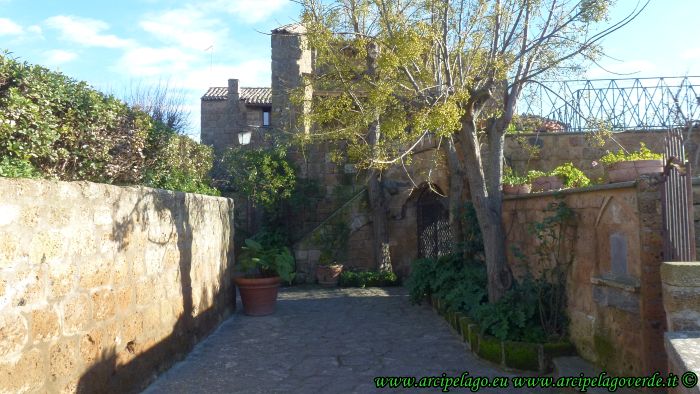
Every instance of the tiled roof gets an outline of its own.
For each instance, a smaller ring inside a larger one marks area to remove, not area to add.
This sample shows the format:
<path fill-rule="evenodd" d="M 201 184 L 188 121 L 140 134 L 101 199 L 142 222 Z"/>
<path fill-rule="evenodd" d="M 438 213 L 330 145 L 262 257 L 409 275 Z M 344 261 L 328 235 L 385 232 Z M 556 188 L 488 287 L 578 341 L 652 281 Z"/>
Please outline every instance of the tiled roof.
<path fill-rule="evenodd" d="M 290 24 L 284 25 L 272 30 L 273 35 L 274 34 L 278 34 L 282 33 L 287 34 L 301 34 L 306 33 L 306 30 L 304 26 L 300 24 L 294 23 Z"/>
<path fill-rule="evenodd" d="M 210 87 L 207 92 L 203 95 L 201 99 L 206 101 L 211 100 L 227 100 L 228 88 L 226 87 Z"/>
<path fill-rule="evenodd" d="M 265 87 L 249 88 L 243 87 L 239 89 L 239 98 L 247 104 L 271 104 L 271 89 Z M 228 97 L 228 87 L 212 87 L 200 98 L 205 101 L 216 100 L 226 100 Z"/>
<path fill-rule="evenodd" d="M 240 99 L 245 101 L 247 105 L 248 104 L 271 104 L 271 88 L 240 88 Z"/>

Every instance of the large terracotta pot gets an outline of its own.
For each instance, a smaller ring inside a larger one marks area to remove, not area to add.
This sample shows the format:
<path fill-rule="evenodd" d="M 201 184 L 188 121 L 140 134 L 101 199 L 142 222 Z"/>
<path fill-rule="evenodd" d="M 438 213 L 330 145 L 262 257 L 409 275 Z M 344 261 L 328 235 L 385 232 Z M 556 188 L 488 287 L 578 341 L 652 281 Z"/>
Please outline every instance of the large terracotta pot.
<path fill-rule="evenodd" d="M 503 188 L 502 189 L 504 194 L 509 195 L 517 195 L 526 194 L 530 193 L 531 189 L 531 184 L 511 185 L 503 184 Z"/>
<path fill-rule="evenodd" d="M 316 277 L 319 284 L 326 287 L 334 287 L 338 285 L 339 279 L 344 265 L 336 264 L 330 265 L 316 265 Z"/>
<path fill-rule="evenodd" d="M 553 190 L 558 190 L 563 188 L 563 182 L 560 177 L 554 176 L 543 176 L 532 179 L 532 192 L 539 192 Z"/>
<path fill-rule="evenodd" d="M 234 277 L 234 283 L 238 286 L 241 296 L 244 313 L 251 316 L 262 316 L 272 314 L 274 311 L 279 287 L 281 279 L 278 277 L 254 278 Z"/>
<path fill-rule="evenodd" d="M 609 183 L 613 183 L 629 181 L 633 181 L 639 178 L 640 175 L 659 173 L 663 172 L 663 161 L 659 159 L 655 160 L 646 160 L 626 161 L 614 163 L 607 166 L 606 170 Z"/>

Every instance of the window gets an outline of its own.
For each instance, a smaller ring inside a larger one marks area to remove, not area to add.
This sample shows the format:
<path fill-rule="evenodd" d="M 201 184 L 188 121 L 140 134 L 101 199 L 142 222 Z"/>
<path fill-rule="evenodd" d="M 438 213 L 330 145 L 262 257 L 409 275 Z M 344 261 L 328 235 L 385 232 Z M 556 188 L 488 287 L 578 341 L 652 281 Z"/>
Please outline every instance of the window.
<path fill-rule="evenodd" d="M 262 114 L 262 126 L 265 127 L 269 127 L 270 125 L 270 109 L 268 108 L 264 108 Z"/>

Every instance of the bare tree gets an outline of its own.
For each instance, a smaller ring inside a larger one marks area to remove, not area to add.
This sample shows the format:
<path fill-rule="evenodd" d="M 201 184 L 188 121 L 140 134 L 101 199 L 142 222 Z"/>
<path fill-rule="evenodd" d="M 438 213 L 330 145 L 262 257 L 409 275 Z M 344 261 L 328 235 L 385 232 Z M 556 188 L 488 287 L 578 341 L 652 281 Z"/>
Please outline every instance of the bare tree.
<path fill-rule="evenodd" d="M 451 172 L 450 204 L 452 209 L 461 205 L 462 187 L 467 183 L 484 239 L 490 301 L 497 301 L 512 284 L 512 275 L 506 262 L 505 237 L 501 215 L 504 136 L 525 85 L 540 80 L 558 78 L 581 70 L 584 60 L 594 61 L 601 55 L 600 40 L 629 23 L 643 10 L 647 3 L 639 4 L 620 21 L 607 23 L 610 0 L 304 0 L 303 20 L 308 30 L 309 42 L 316 52 L 319 72 L 311 82 L 316 90 L 332 90 L 334 95 L 317 95 L 309 115 L 322 137 L 347 142 L 349 154 L 361 165 L 377 171 L 404 160 L 428 130 L 447 140 L 445 147 Z M 373 60 L 370 51 L 377 54 Z"/>
<path fill-rule="evenodd" d="M 148 114 L 154 120 L 160 123 L 169 129 L 179 134 L 185 134 L 190 126 L 190 113 L 185 104 L 186 100 L 185 92 L 181 89 L 177 89 L 171 88 L 169 82 L 164 82 L 160 81 L 154 85 L 145 85 L 141 83 L 131 84 L 129 89 L 123 97 L 124 101 Z"/>

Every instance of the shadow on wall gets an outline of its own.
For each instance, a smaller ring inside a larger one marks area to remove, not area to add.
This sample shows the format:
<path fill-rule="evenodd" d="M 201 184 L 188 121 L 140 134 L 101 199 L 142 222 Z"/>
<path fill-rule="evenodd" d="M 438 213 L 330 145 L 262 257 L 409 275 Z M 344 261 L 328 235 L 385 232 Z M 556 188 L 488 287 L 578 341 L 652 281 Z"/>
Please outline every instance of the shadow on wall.
<path fill-rule="evenodd" d="M 199 340 L 211 332 L 235 307 L 235 292 L 230 279 L 233 266 L 233 224 L 228 231 L 219 231 L 220 264 L 226 263 L 226 267 L 218 274 L 218 286 L 214 285 L 212 291 L 202 285 L 200 301 L 212 296 L 209 308 L 202 310 L 194 303 L 192 280 L 193 245 L 194 247 L 193 224 L 197 227 L 197 232 L 214 227 L 202 221 L 203 201 L 206 197 L 183 193 L 146 189 L 135 202 L 130 212 L 124 213 L 124 202 L 121 198 L 113 206 L 113 216 L 122 219 L 114 222 L 112 233 L 113 238 L 118 244 L 119 252 L 128 253 L 133 242 L 137 249 L 139 241 L 133 236 L 137 232 L 146 232 L 149 243 L 163 246 L 176 241 L 178 255 L 179 285 L 182 304 L 169 335 L 157 334 L 169 331 L 164 325 L 170 325 L 172 321 L 156 320 L 160 327 L 151 327 L 143 321 L 122 319 L 118 339 L 112 338 L 105 344 L 96 360 L 78 381 L 77 393 L 114 393 L 139 392 L 160 373 L 166 370 L 176 361 L 183 358 Z M 172 225 L 168 231 L 153 235 L 151 225 L 162 222 L 164 217 L 169 217 Z M 231 208 L 230 204 L 219 204 L 219 216 L 222 223 L 232 223 L 227 207 Z M 139 305 L 133 301 L 129 312 L 135 315 L 140 312 Z M 138 328 L 128 334 L 124 326 L 135 323 Z M 159 217 L 152 222 L 148 216 L 155 211 Z M 132 264 L 131 272 L 133 280 L 139 280 Z M 142 260 L 133 259 L 133 264 L 148 264 Z M 154 288 L 153 301 L 158 302 L 157 293 Z"/>

